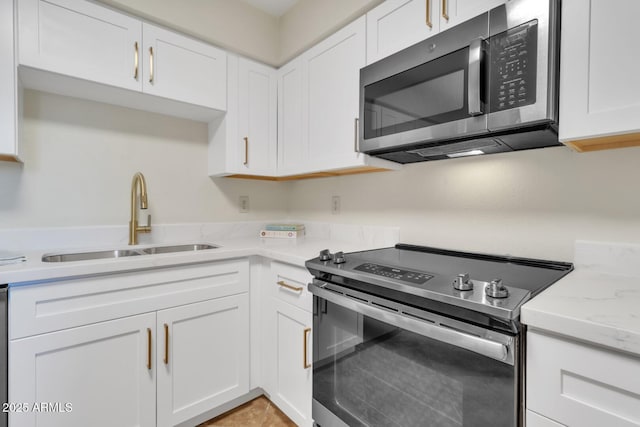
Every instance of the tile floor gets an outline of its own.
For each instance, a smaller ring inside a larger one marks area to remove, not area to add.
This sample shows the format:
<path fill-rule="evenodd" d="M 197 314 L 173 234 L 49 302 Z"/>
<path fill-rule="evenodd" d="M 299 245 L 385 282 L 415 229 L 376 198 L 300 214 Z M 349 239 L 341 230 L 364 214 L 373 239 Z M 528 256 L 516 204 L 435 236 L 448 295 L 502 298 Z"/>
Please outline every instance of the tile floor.
<path fill-rule="evenodd" d="M 272 403 L 264 396 L 261 396 L 257 398 L 200 425 L 197 427 L 295 427 L 296 425 Z"/>

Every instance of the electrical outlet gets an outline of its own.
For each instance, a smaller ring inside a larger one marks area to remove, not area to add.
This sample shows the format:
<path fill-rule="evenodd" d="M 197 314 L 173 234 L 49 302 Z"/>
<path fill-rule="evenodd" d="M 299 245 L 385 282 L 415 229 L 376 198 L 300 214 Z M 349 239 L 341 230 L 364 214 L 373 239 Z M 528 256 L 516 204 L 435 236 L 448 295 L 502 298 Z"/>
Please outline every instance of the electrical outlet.
<path fill-rule="evenodd" d="M 340 210 L 341 206 L 340 196 L 332 196 L 332 198 L 331 211 L 333 215 L 337 215 L 340 214 Z"/>
<path fill-rule="evenodd" d="M 248 213 L 249 211 L 249 196 L 239 196 L 239 212 L 242 213 Z"/>

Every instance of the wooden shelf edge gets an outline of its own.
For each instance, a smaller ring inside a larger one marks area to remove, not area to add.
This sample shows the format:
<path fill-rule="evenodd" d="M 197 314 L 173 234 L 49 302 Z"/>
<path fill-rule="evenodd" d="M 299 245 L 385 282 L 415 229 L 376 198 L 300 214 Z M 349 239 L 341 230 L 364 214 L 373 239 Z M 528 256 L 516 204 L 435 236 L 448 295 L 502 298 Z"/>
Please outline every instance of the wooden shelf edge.
<path fill-rule="evenodd" d="M 270 181 L 274 181 L 278 182 L 287 181 L 307 179 L 341 176 L 367 173 L 391 171 L 390 169 L 368 166 L 364 167 L 360 167 L 340 170 L 323 172 L 318 172 L 278 177 L 268 176 L 249 175 L 239 174 L 227 175 L 226 178 L 247 179 Z"/>
<path fill-rule="evenodd" d="M 625 148 L 637 146 L 640 146 L 640 133 L 630 133 L 632 134 L 617 135 L 578 140 L 567 141 L 563 143 L 578 152 L 587 152 L 604 150 L 608 149 Z"/>

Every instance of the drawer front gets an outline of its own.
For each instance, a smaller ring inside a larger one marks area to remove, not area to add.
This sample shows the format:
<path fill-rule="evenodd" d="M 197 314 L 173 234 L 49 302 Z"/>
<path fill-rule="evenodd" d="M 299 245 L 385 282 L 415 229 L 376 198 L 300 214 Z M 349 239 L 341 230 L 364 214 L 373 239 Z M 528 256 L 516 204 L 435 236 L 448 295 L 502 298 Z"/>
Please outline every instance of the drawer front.
<path fill-rule="evenodd" d="M 550 418 L 564 425 L 586 427 L 616 426 L 621 427 L 640 426 L 640 358 L 530 331 L 527 335 L 527 409 Z"/>
<path fill-rule="evenodd" d="M 313 311 L 312 310 L 313 295 L 307 290 L 307 284 L 311 281 L 312 277 L 308 271 L 304 268 L 272 261 L 271 266 L 271 279 L 269 285 L 272 296 L 289 303 L 309 312 Z"/>
<path fill-rule="evenodd" d="M 9 326 L 10 340 L 118 318 L 245 292 L 249 291 L 249 262 L 245 259 L 235 260 L 132 272 L 11 287 L 9 291 L 10 298 L 9 313 Z"/>

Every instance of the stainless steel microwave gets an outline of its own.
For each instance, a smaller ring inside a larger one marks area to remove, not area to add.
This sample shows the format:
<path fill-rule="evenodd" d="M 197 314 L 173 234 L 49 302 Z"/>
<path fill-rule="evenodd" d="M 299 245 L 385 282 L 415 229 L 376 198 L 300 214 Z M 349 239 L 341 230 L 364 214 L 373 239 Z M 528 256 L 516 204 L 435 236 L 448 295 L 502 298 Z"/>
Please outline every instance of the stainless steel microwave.
<path fill-rule="evenodd" d="M 400 163 L 407 163 L 560 145 L 557 136 L 558 114 L 559 38 L 559 0 L 508 0 L 505 4 L 361 69 L 360 76 L 360 100 L 359 151 Z"/>

